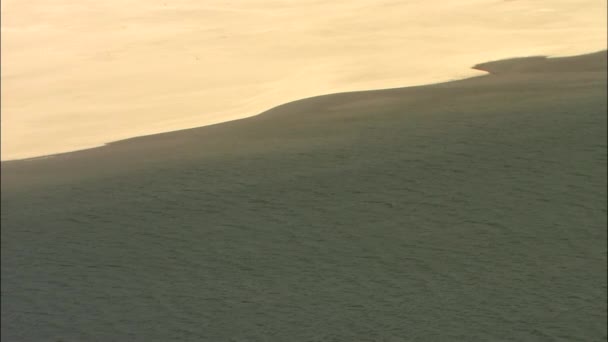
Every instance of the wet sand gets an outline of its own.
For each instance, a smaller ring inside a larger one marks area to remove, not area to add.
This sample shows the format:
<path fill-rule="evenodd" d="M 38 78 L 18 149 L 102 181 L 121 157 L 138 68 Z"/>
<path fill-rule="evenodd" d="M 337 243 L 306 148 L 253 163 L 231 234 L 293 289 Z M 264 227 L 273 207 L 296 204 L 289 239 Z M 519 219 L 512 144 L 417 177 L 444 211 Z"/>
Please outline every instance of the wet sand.
<path fill-rule="evenodd" d="M 481 64 L 476 67 L 492 75 L 427 86 L 328 95 L 287 103 L 254 117 L 211 126 L 125 140 L 104 147 L 46 158 L 2 163 L 2 340 L 107 341 L 559 341 L 600 341 L 606 339 L 606 187 L 606 51 L 594 54 L 564 59 L 527 58 Z"/>
<path fill-rule="evenodd" d="M 440 2 L 377 0 L 342 0 L 322 3 L 317 0 L 282 1 L 266 0 L 205 0 L 140 0 L 118 1 L 67 0 L 37 1 L 5 0 L 1 3 L 2 59 L 1 68 L 2 94 L 1 159 L 8 160 L 39 156 L 97 146 L 122 139 L 207 125 L 255 115 L 283 103 L 324 94 L 419 85 L 465 78 L 483 74 L 469 67 L 481 61 L 536 55 L 565 56 L 606 49 L 606 2 L 596 0 L 543 0 L 525 1 L 481 0 L 444 0 Z"/>

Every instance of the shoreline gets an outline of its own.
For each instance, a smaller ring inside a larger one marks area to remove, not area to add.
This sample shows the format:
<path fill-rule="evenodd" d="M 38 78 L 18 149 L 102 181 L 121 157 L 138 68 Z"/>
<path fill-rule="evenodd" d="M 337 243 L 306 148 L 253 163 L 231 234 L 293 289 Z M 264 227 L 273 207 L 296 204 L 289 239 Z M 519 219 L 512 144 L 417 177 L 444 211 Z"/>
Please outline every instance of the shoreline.
<path fill-rule="evenodd" d="M 171 5 L 159 0 L 132 0 L 129 6 L 115 0 L 85 7 L 68 0 L 58 0 L 44 6 L 16 0 L 2 1 L 1 130 L 0 152 L 2 161 L 17 160 L 79 150 L 135 137 L 205 126 L 253 116 L 284 103 L 326 94 L 420 86 L 481 75 L 471 67 L 473 63 L 523 56 L 571 56 L 606 48 L 606 4 L 595 1 L 574 4 L 564 0 L 553 1 L 451 0 L 440 4 L 417 1 L 367 0 L 339 1 L 321 5 L 318 1 L 232 1 L 212 0 L 201 2 L 186 0 Z"/>
<path fill-rule="evenodd" d="M 0 159 L 0 163 L 27 161 L 50 158 L 72 153 L 101 148 L 114 144 L 129 140 L 171 133 L 176 133 L 183 131 L 206 127 L 214 126 L 251 118 L 261 115 L 275 108 L 293 103 L 322 97 L 342 94 L 366 92 L 371 91 L 381 91 L 408 88 L 430 86 L 465 80 L 489 75 L 491 73 L 481 70 L 477 70 L 482 72 L 478 75 L 466 76 L 462 78 L 451 78 L 446 81 L 413 85 L 392 87 L 338 91 L 290 100 L 268 108 L 255 114 L 241 116 L 231 119 L 195 126 L 187 126 L 182 128 L 178 128 L 170 130 L 132 136 L 111 141 L 92 146 L 56 152 L 48 154 L 25 157 L 17 157 L 13 159 Z M 475 70 L 472 66 L 470 69 Z"/>
<path fill-rule="evenodd" d="M 504 59 L 498 59 L 472 65 L 469 70 L 474 71 L 477 75 L 468 75 L 461 78 L 449 78 L 448 80 L 422 84 L 392 87 L 339 91 L 305 97 L 281 103 L 250 115 L 241 115 L 234 118 L 196 126 L 188 126 L 167 130 L 131 136 L 110 141 L 90 146 L 82 147 L 54 152 L 47 154 L 20 157 L 16 157 L 9 159 L 0 159 L 0 163 L 4 163 L 23 162 L 42 159 L 53 158 L 67 154 L 101 148 L 128 140 L 170 133 L 174 133 L 182 131 L 218 125 L 255 117 L 263 114 L 277 107 L 283 106 L 294 102 L 303 101 L 320 97 L 351 93 L 356 93 L 374 91 L 381 91 L 430 86 L 438 85 L 492 75 L 497 73 L 495 71 L 483 69 L 483 66 L 496 62 L 510 61 L 524 59 L 536 58 L 541 60 L 551 60 L 600 53 L 607 51 L 603 49 L 580 54 L 566 55 L 547 55 L 525 56 L 517 56 Z"/>

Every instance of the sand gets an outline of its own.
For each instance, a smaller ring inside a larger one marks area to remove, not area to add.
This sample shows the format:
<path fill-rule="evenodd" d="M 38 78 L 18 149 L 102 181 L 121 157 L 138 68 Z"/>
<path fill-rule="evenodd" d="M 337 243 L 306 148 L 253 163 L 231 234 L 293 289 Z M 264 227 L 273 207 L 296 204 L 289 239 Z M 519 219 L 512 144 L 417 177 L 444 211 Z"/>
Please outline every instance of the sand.
<path fill-rule="evenodd" d="M 606 52 L 564 59 L 521 59 L 480 64 L 476 67 L 495 74 L 460 81 L 427 86 L 331 95 L 288 103 L 251 118 L 211 126 L 132 139 L 94 149 L 47 158 L 2 163 L 1 265 L 2 269 L 2 340 L 11 341 L 603 341 L 606 337 L 607 115 Z"/>
<path fill-rule="evenodd" d="M 566 0 L 518 1 L 487 0 L 403 1 L 355 0 L 323 2 L 314 0 L 298 1 L 167 1 L 163 0 L 97 1 L 71 0 L 37 1 L 4 0 L 1 5 L 2 25 L 2 105 L 1 159 L 6 160 L 39 156 L 85 148 L 127 138 L 200 126 L 251 116 L 286 102 L 323 94 L 426 84 L 464 78 L 482 74 L 469 66 L 482 61 L 533 55 L 565 56 L 606 49 L 606 2 L 597 0 L 573 1 Z"/>

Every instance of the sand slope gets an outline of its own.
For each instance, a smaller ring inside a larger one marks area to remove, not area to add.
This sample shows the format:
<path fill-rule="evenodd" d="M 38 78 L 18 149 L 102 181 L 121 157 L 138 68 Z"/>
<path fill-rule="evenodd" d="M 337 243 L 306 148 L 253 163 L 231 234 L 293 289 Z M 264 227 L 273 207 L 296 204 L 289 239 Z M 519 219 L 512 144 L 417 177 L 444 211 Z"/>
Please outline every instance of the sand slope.
<path fill-rule="evenodd" d="M 178 0 L 108 0 L 104 1 L 82 0 L 3 0 L 2 5 L 2 53 L 1 76 L 2 114 L 1 159 L 6 160 L 45 155 L 90 147 L 126 138 L 211 124 L 254 115 L 280 104 L 307 97 L 338 92 L 420 85 L 480 75 L 469 66 L 482 61 L 533 55 L 574 55 L 606 48 L 606 2 L 597 0 L 543 0 L 525 1 L 481 0 L 404 1 L 384 0 L 295 1 L 263 0 Z"/>
<path fill-rule="evenodd" d="M 606 52 L 581 57 L 551 60 L 531 58 L 481 64 L 477 67 L 498 74 L 431 86 L 330 95 L 285 104 L 256 117 L 219 125 L 122 141 L 106 147 L 44 159 L 2 163 L 2 340 L 267 341 L 598 341 L 606 339 Z"/>

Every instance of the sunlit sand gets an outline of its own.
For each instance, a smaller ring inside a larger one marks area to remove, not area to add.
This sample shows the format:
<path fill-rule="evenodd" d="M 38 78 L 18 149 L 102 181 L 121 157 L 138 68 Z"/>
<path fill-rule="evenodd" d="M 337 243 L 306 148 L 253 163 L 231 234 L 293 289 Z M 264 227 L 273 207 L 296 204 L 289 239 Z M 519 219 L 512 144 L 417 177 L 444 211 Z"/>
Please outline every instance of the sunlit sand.
<path fill-rule="evenodd" d="M 1 144 L 2 160 L 26 158 L 87 148 L 126 138 L 212 124 L 251 116 L 288 101 L 329 93 L 417 85 L 475 76 L 484 73 L 469 68 L 478 63 L 511 57 L 537 55 L 562 56 L 606 49 L 606 3 L 602 1 L 513 1 L 495 0 L 443 1 L 439 2 L 359 0 L 325 2 L 308 0 L 295 3 L 286 1 L 161 1 L 155 0 L 107 1 L 36 1 L 2 0 L 2 136 Z"/>

